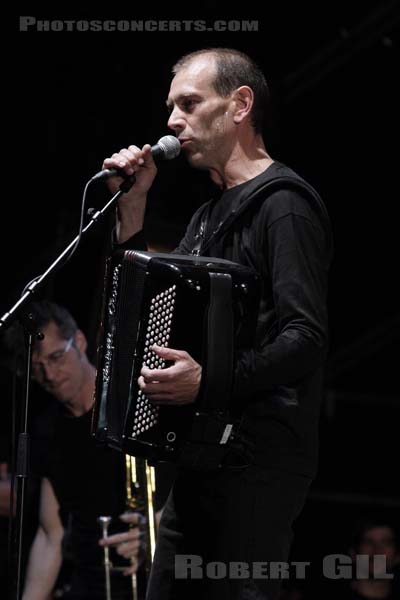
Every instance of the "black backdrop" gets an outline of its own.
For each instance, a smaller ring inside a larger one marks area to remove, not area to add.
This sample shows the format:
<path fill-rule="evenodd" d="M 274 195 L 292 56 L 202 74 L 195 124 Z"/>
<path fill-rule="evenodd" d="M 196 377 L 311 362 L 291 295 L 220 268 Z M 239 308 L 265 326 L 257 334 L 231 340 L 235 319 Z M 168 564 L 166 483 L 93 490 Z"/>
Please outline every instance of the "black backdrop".
<path fill-rule="evenodd" d="M 262 16 L 259 8 L 211 10 L 206 1 L 196 11 L 139 11 L 80 12 L 19 10 L 21 15 L 34 15 L 37 20 L 121 19 L 128 20 L 206 20 L 209 27 L 217 18 L 227 21 L 256 20 L 259 31 L 243 32 L 179 31 L 107 32 L 19 30 L 19 20 L 15 20 L 15 44 L 9 51 L 19 56 L 13 63 L 5 96 L 10 97 L 13 111 L 3 111 L 4 124 L 11 126 L 11 143 L 4 159 L 3 180 L 12 183 L 12 195 L 3 194 L 1 238 L 2 314 L 17 299 L 26 282 L 41 272 L 77 232 L 82 189 L 87 179 L 101 168 L 102 159 L 127 144 L 153 143 L 167 132 L 165 103 L 172 65 L 181 54 L 207 46 L 231 46 L 247 52 L 261 65 L 269 80 L 274 100 L 274 123 L 265 132 L 266 145 L 273 157 L 290 165 L 319 189 L 332 218 L 336 249 L 330 284 L 330 314 L 332 342 L 326 395 L 321 420 L 322 442 L 320 471 L 305 511 L 299 522 L 295 551 L 300 556 L 318 556 L 324 551 L 344 550 L 353 518 L 365 512 L 380 512 L 393 519 L 396 507 L 394 464 L 399 406 L 397 374 L 399 333 L 397 281 L 398 243 L 398 145 L 395 130 L 399 106 L 396 91 L 399 16 L 394 3 L 373 1 L 347 3 L 280 3 L 278 7 L 265 3 Z M 68 265 L 45 286 L 44 295 L 68 306 L 88 333 L 93 355 L 101 289 L 101 280 L 109 223 L 99 226 Z M 194 209 L 202 202 L 208 186 L 203 176 L 189 171 L 182 158 L 161 166 L 145 223 L 153 240 L 176 243 Z M 89 206 L 101 206 L 107 194 L 100 186 L 90 192 Z"/>

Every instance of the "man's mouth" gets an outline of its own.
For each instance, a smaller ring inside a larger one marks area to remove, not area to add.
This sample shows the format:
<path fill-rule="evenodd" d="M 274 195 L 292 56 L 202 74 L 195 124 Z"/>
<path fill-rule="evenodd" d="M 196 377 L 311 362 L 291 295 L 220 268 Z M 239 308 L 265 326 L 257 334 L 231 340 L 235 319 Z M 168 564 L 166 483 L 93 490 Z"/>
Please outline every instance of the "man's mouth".
<path fill-rule="evenodd" d="M 55 392 L 66 383 L 66 380 L 62 380 L 58 382 L 53 382 L 49 384 L 46 385 L 46 390 L 51 393 L 53 393 Z"/>

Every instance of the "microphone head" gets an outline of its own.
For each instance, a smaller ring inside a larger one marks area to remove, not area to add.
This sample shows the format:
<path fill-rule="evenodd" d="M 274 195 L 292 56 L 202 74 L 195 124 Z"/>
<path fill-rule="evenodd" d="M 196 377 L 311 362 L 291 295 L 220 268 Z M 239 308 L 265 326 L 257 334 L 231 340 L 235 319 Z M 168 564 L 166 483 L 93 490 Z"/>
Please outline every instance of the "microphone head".
<path fill-rule="evenodd" d="M 175 136 L 171 135 L 167 135 L 160 138 L 157 143 L 157 147 L 158 145 L 162 151 L 164 160 L 168 160 L 176 158 L 180 154 L 181 148 L 181 144 Z"/>

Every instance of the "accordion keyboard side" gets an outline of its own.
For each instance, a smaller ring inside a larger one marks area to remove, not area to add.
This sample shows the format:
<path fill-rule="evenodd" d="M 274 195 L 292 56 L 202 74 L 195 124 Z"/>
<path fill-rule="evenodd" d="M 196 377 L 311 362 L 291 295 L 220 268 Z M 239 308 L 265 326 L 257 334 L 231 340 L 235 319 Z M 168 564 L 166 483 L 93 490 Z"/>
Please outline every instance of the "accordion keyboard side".
<path fill-rule="evenodd" d="M 132 359 L 140 316 L 140 311 L 145 275 L 145 271 L 129 261 L 124 261 L 121 255 L 117 253 L 108 263 L 105 280 L 104 301 L 101 328 L 101 341 L 98 351 L 94 416 L 92 428 L 92 432 L 99 441 L 103 441 L 120 448 L 123 441 L 124 429 L 124 419 L 126 414 L 130 388 Z"/>

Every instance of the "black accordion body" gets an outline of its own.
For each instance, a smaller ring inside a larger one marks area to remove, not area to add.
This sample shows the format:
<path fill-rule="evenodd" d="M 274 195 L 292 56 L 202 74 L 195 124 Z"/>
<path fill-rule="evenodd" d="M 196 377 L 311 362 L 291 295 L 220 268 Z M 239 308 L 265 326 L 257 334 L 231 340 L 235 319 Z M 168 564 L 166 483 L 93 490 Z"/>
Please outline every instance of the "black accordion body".
<path fill-rule="evenodd" d="M 253 347 L 258 312 L 259 292 L 259 278 L 251 269 L 229 261 L 214 258 L 132 251 L 118 251 L 108 260 L 105 281 L 105 290 L 96 382 L 96 398 L 92 432 L 96 439 L 134 456 L 144 457 L 151 462 L 162 460 L 178 461 L 194 445 L 208 444 L 222 446 L 227 442 L 232 431 L 235 411 L 230 403 L 235 355 L 238 350 Z M 202 367 L 202 382 L 199 396 L 193 404 L 182 406 L 158 406 L 150 402 L 137 383 L 143 365 L 153 368 L 164 368 L 169 366 L 150 349 L 154 343 L 180 350 L 186 350 Z"/>

